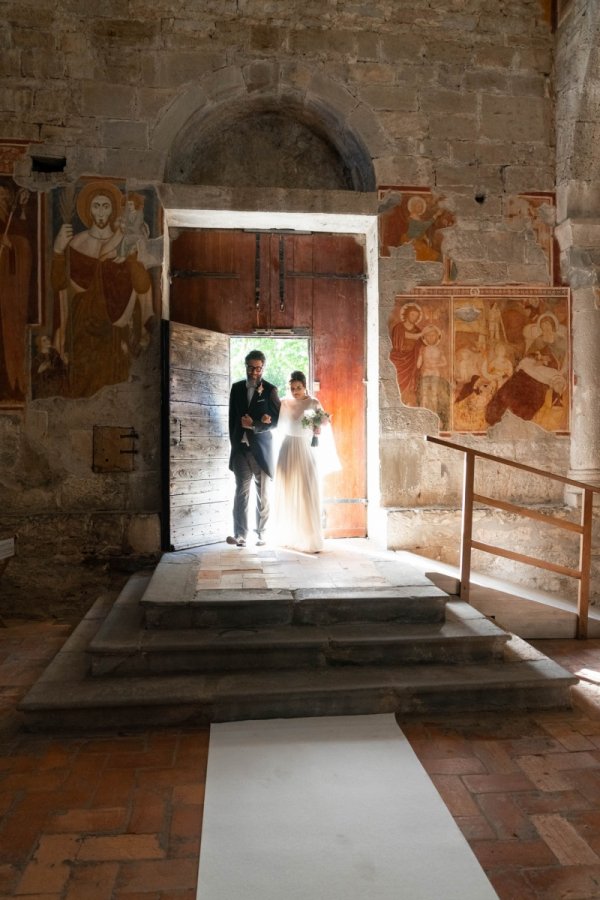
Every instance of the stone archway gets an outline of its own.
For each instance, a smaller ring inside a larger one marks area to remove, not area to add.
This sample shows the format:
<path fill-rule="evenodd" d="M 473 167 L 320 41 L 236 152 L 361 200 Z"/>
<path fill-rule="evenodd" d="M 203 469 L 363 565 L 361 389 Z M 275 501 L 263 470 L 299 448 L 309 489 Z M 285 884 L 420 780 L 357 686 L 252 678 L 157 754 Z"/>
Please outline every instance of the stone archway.
<path fill-rule="evenodd" d="M 254 63 L 242 68 L 233 66 L 211 74 L 180 96 L 159 122 L 153 136 L 153 147 L 165 160 L 164 181 L 168 183 L 215 185 L 233 188 L 242 187 L 373 192 L 376 186 L 373 158 L 384 153 L 385 139 L 375 115 L 344 87 L 319 73 L 297 66 L 292 73 L 282 73 L 277 65 Z"/>
<path fill-rule="evenodd" d="M 233 187 L 282 188 L 317 190 L 354 190 L 356 185 L 352 182 L 362 179 L 355 177 L 356 168 L 349 165 L 327 138 L 305 122 L 285 111 L 260 108 L 229 115 L 224 121 L 220 118 L 199 136 L 195 132 L 194 124 L 180 137 L 169 158 L 167 166 L 167 179 L 173 182 Z"/>

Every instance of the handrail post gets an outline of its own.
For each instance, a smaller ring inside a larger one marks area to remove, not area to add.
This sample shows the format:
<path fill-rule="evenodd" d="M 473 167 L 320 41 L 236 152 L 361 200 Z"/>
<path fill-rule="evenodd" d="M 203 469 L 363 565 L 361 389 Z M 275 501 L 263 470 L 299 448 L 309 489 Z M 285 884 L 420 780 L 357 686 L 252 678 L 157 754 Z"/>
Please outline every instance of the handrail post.
<path fill-rule="evenodd" d="M 589 596 L 590 578 L 593 507 L 593 492 L 586 488 L 583 493 L 581 523 L 583 530 L 580 539 L 579 567 L 580 573 L 578 592 L 577 639 L 587 639 L 588 629 Z"/>
<path fill-rule="evenodd" d="M 474 482 L 475 456 L 469 449 L 461 448 L 465 451 L 462 511 L 461 538 L 460 561 L 460 585 L 459 594 L 462 601 L 469 603 L 470 583 L 471 555 Z"/>

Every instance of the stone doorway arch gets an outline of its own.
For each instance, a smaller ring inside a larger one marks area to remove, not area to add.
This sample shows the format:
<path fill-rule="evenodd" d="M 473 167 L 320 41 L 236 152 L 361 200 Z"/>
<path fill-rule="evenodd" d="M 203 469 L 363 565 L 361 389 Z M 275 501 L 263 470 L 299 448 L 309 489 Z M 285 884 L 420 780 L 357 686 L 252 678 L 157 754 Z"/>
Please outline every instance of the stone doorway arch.
<path fill-rule="evenodd" d="M 344 87 L 323 75 L 299 66 L 289 73 L 267 63 L 254 63 L 242 68 L 233 66 L 212 73 L 179 97 L 160 121 L 153 136 L 153 147 L 164 159 L 164 183 L 223 186 L 230 188 L 279 188 L 295 190 L 373 192 L 376 186 L 373 158 L 382 154 L 385 142 L 379 123 L 371 111 Z"/>
<path fill-rule="evenodd" d="M 167 177 L 170 182 L 174 182 L 233 187 L 279 188 L 318 190 L 356 190 L 363 186 L 364 175 L 356 149 L 346 148 L 345 158 L 316 125 L 310 125 L 288 109 L 283 110 L 265 107 L 231 113 L 224 119 L 219 118 L 198 136 L 193 126 L 181 136 L 168 160 Z"/>

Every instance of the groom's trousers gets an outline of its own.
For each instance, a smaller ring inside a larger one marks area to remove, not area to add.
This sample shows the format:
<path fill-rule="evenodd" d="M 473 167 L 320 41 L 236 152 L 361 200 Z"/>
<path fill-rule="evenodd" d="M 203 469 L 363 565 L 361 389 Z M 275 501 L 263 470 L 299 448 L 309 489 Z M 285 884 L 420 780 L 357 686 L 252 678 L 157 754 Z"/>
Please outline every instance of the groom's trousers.
<path fill-rule="evenodd" d="M 270 510 L 269 498 L 271 478 L 262 470 L 249 449 L 240 449 L 235 452 L 232 458 L 232 467 L 236 482 L 233 510 L 234 537 L 239 538 L 246 538 L 248 530 L 248 512 L 249 496 L 252 482 L 254 482 L 256 495 L 256 534 L 261 537 L 266 528 Z"/>

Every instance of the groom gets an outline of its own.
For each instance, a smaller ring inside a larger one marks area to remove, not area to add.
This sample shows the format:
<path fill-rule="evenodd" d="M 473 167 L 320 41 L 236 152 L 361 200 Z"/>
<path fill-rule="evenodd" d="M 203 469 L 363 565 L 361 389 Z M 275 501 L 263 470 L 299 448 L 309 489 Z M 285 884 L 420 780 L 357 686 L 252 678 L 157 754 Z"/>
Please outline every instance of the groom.
<path fill-rule="evenodd" d="M 281 403 L 276 386 L 262 379 L 266 361 L 263 351 L 252 350 L 245 357 L 246 379 L 232 384 L 229 405 L 229 431 L 231 446 L 229 465 L 235 476 L 235 493 L 233 509 L 234 535 L 227 537 L 227 543 L 241 547 L 245 546 L 248 529 L 248 504 L 251 484 L 253 479 L 256 491 L 256 523 L 257 545 L 265 544 L 264 534 L 269 514 L 269 490 L 274 471 L 271 428 L 276 427 Z"/>

